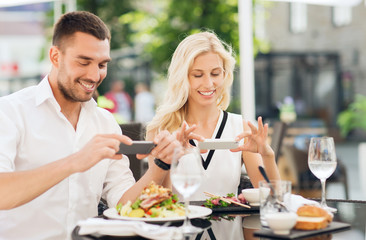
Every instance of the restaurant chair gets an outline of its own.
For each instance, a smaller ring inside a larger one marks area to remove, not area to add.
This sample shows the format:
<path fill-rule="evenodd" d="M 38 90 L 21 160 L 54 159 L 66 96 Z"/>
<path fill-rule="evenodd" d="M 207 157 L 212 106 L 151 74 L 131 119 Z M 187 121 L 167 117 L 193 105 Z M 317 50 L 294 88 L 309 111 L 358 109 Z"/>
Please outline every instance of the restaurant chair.
<path fill-rule="evenodd" d="M 120 126 L 122 130 L 123 135 L 125 135 L 129 137 L 133 140 L 144 140 L 145 138 L 145 126 L 141 123 L 134 122 L 132 123 L 128 123 L 120 124 Z M 132 170 L 135 180 L 138 181 L 144 173 L 145 169 L 146 169 L 146 165 L 145 161 L 137 159 L 135 154 L 129 154 L 127 155 L 130 161 L 130 169 Z"/>
<path fill-rule="evenodd" d="M 308 166 L 308 155 L 307 151 L 299 149 L 292 145 L 284 145 L 283 148 L 284 158 L 289 169 L 292 174 L 294 179 L 293 186 L 293 190 L 297 193 L 315 192 L 318 190 L 320 194 L 321 187 L 320 180 L 313 175 Z M 349 199 L 349 194 L 347 176 L 347 172 L 345 166 L 340 159 L 337 159 L 337 167 L 335 171 L 326 181 L 326 187 L 333 183 L 341 183 L 344 189 L 345 199 Z M 312 196 L 304 196 L 307 197 L 314 197 Z"/>
<path fill-rule="evenodd" d="M 278 159 L 281 153 L 281 149 L 284 137 L 285 137 L 286 132 L 287 128 L 287 124 L 286 123 L 281 121 L 276 121 L 278 122 L 275 122 L 272 128 L 273 130 L 271 136 L 271 141 L 270 145 L 273 150 L 275 154 L 275 161 L 278 162 Z"/>
<path fill-rule="evenodd" d="M 238 191 L 237 193 L 238 195 L 243 192 L 241 191 L 244 189 L 250 188 L 253 188 L 253 186 L 249 178 L 246 174 L 242 173 L 240 178 L 240 182 L 238 187 Z"/>

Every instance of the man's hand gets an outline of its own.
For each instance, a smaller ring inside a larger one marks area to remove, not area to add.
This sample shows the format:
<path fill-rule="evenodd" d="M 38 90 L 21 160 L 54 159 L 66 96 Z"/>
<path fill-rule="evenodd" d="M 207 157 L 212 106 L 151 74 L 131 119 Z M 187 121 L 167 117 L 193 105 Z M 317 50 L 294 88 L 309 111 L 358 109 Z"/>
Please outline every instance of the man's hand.
<path fill-rule="evenodd" d="M 124 135 L 114 134 L 101 134 L 93 137 L 80 151 L 76 153 L 78 157 L 77 156 L 77 161 L 74 161 L 72 167 L 75 172 L 82 172 L 87 170 L 92 167 L 96 164 L 103 159 L 113 159 L 118 160 L 122 158 L 122 154 L 115 154 L 119 150 L 119 146 L 121 142 L 131 146 L 132 140 L 128 137 Z"/>

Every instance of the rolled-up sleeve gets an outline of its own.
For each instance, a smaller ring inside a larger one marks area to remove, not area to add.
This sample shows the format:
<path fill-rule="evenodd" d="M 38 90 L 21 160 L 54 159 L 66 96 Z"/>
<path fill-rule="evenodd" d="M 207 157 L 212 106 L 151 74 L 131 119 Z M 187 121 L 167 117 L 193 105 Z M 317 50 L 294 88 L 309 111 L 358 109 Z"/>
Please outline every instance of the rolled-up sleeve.
<path fill-rule="evenodd" d="M 103 189 L 103 193 L 102 197 L 107 201 L 109 207 L 113 207 L 117 205 L 118 202 L 122 196 L 128 189 L 134 185 L 135 181 L 132 172 L 129 167 L 129 160 L 127 156 L 123 155 L 123 159 L 119 160 L 110 160 L 110 163 Z"/>
<path fill-rule="evenodd" d="M 130 166 L 129 158 L 124 154 L 122 160 L 110 160 L 108 168 L 103 187 L 102 198 L 106 200 L 109 207 L 113 207 L 117 205 L 118 202 L 124 193 L 135 184 L 135 180 L 132 172 L 129 166 Z M 119 134 L 123 134 L 120 127 L 113 119 L 114 133 Z"/>

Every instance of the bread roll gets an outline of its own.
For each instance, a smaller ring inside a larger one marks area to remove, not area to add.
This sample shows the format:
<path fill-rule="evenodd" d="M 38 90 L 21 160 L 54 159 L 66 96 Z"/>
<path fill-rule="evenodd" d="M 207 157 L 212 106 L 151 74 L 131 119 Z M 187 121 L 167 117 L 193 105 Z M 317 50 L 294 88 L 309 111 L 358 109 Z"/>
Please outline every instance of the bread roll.
<path fill-rule="evenodd" d="M 330 222 L 331 222 L 333 217 L 325 210 L 319 207 L 310 205 L 306 205 L 299 207 L 297 211 L 298 218 L 297 222 L 295 226 L 295 229 L 304 230 L 314 230 L 326 228 Z"/>

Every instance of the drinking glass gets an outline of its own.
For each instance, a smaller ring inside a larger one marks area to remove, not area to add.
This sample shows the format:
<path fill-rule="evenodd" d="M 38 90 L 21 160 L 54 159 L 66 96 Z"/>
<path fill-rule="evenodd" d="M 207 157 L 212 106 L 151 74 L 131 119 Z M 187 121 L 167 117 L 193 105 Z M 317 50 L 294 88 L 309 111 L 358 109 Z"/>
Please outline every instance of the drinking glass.
<path fill-rule="evenodd" d="M 334 141 L 332 137 L 313 137 L 310 141 L 308 159 L 308 165 L 311 171 L 321 182 L 322 190 L 321 203 L 321 207 L 329 211 L 334 212 L 338 211 L 334 208 L 328 207 L 326 203 L 325 194 L 325 189 L 326 179 L 330 177 L 336 169 L 337 163 Z"/>
<path fill-rule="evenodd" d="M 172 160 L 170 174 L 172 183 L 174 187 L 183 197 L 185 204 L 185 219 L 183 225 L 180 227 L 183 234 L 192 234 L 202 232 L 202 229 L 191 225 L 189 218 L 189 198 L 199 187 L 202 181 L 203 176 L 203 172 L 201 160 L 201 156 L 198 148 L 194 147 L 188 148 L 176 148 Z"/>

